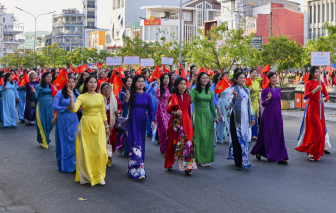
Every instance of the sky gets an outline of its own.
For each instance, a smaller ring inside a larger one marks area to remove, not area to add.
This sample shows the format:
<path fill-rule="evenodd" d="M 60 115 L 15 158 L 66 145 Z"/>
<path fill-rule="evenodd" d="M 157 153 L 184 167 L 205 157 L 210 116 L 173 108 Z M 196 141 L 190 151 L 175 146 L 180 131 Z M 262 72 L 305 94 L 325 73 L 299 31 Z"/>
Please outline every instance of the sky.
<path fill-rule="evenodd" d="M 14 16 L 19 19 L 19 23 L 23 23 L 25 32 L 34 31 L 34 19 L 32 15 L 28 14 L 17 9 L 14 7 L 18 7 L 35 15 L 36 16 L 40 14 L 55 11 L 57 11 L 53 14 L 61 14 L 62 9 L 77 8 L 82 12 L 82 0 L 0 0 L 0 4 L 5 6 L 7 8 L 6 13 L 14 13 Z M 97 27 L 100 28 L 110 29 L 111 28 L 110 24 L 111 18 L 110 14 L 112 13 L 112 0 L 98 0 L 97 7 L 98 16 L 97 19 Z M 52 31 L 52 14 L 40 16 L 37 20 L 36 25 L 36 31 Z M 303 9 L 303 0 L 291 0 L 291 1 L 300 3 Z"/>

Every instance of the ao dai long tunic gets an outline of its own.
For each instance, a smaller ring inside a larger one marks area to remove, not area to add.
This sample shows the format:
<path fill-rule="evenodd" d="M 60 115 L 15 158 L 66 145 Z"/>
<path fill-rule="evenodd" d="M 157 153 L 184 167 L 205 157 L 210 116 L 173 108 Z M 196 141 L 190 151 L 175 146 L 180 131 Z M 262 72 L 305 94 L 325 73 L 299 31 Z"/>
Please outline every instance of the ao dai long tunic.
<path fill-rule="evenodd" d="M 25 85 L 26 93 L 25 110 L 24 114 L 24 118 L 28 121 L 35 121 L 36 119 L 36 107 L 37 101 L 34 97 L 33 93 L 32 93 L 30 88 L 33 87 L 35 88 L 38 84 L 39 86 L 39 81 L 31 81 L 31 82 Z"/>
<path fill-rule="evenodd" d="M 150 94 L 152 101 L 154 113 L 154 117 L 156 114 L 158 103 L 159 101 L 155 95 L 155 92 L 157 88 L 158 84 L 156 82 L 155 86 L 152 86 L 152 84 L 150 84 L 148 89 L 147 92 L 149 94 Z M 152 135 L 151 124 L 149 119 L 149 115 L 147 118 L 147 135 L 153 136 Z"/>
<path fill-rule="evenodd" d="M 52 120 L 54 115 L 53 112 L 53 99 L 51 90 L 50 85 L 47 84 L 45 89 L 40 84 L 34 89 L 36 90 L 36 94 L 34 98 L 38 100 L 36 107 L 36 121 L 37 137 L 37 141 L 42 144 L 42 148 L 48 149 L 48 146 L 51 141 L 49 136 L 53 126 L 51 123 Z"/>
<path fill-rule="evenodd" d="M 91 183 L 91 187 L 103 181 L 104 181 L 106 173 L 106 166 L 108 162 L 106 144 L 106 135 L 104 123 L 107 119 L 105 111 L 105 103 L 102 94 L 94 94 L 84 93 L 78 97 L 75 103 L 75 108 L 70 112 L 77 112 L 81 106 L 83 108 L 83 114 L 81 120 L 78 126 L 76 137 L 76 175 L 75 182 L 79 182 L 82 184 Z"/>
<path fill-rule="evenodd" d="M 19 93 L 19 102 L 17 106 L 18 113 L 19 117 L 19 119 L 23 121 L 25 120 L 24 117 L 25 103 L 26 95 L 26 91 L 24 87 L 23 89 L 23 85 L 22 87 L 17 87 L 17 89 Z"/>
<path fill-rule="evenodd" d="M 124 111 L 130 103 L 129 117 L 128 124 L 127 123 L 128 137 L 129 160 L 128 163 L 128 174 L 132 179 L 136 179 L 142 176 L 146 176 L 144 165 L 145 153 L 145 142 L 146 126 L 145 124 L 147 119 L 146 112 L 148 111 L 150 122 L 154 121 L 153 107 L 150 95 L 144 92 L 142 93 L 135 93 L 135 101 L 132 103 L 123 101 L 122 108 Z"/>
<path fill-rule="evenodd" d="M 229 88 L 228 88 L 222 92 L 218 102 L 219 107 L 225 119 L 225 121 L 215 125 L 217 137 L 217 142 L 223 143 L 223 139 L 224 140 L 229 142 L 231 140 L 230 131 L 230 117 L 231 113 L 230 102 L 229 93 L 231 89 Z"/>
<path fill-rule="evenodd" d="M 250 94 L 251 100 L 251 104 L 253 112 L 255 123 L 255 124 L 252 128 L 252 136 L 255 137 L 258 135 L 258 123 L 257 121 L 260 97 L 259 92 L 260 86 L 260 82 L 257 80 L 253 80 L 255 81 L 250 81 L 252 82 L 252 86 L 249 87 L 249 89 L 253 88 L 254 91 L 251 93 Z"/>
<path fill-rule="evenodd" d="M 195 145 L 196 157 L 197 163 L 210 163 L 214 161 L 214 140 L 213 121 L 212 117 L 217 119 L 216 109 L 215 111 L 213 92 L 209 87 L 207 94 L 204 88 L 200 94 L 194 87 L 191 92 L 190 97 L 191 95 L 191 103 L 195 103 L 195 118 L 193 126 L 194 133 L 195 139 Z M 210 104 L 210 109 L 208 108 Z"/>
<path fill-rule="evenodd" d="M 70 104 L 70 99 L 68 96 L 67 100 L 62 93 L 62 89 L 56 94 L 53 105 L 53 110 L 57 111 L 58 113 L 56 129 L 55 136 L 56 152 L 57 166 L 58 171 L 65 172 L 72 172 L 76 170 L 76 151 L 75 147 L 76 141 L 76 134 L 77 128 L 79 123 L 78 118 L 76 113 L 72 113 L 70 109 L 66 109 Z M 74 101 L 76 101 L 76 97 L 74 94 Z"/>
<path fill-rule="evenodd" d="M 16 99 L 19 98 L 16 88 L 15 82 L 11 84 L 8 80 L 5 84 L 5 85 L 1 85 L 0 87 L 1 97 L 1 111 L 2 115 L 1 118 L 1 122 L 3 127 L 14 127 L 16 126 L 17 118 L 16 110 L 15 106 L 16 104 Z M 6 84 L 7 89 L 3 89 Z"/>
<path fill-rule="evenodd" d="M 260 127 L 256 143 L 251 152 L 254 155 L 258 154 L 266 158 L 270 162 L 277 162 L 285 160 L 288 160 L 288 156 L 285 144 L 283 129 L 283 122 L 281 110 L 281 90 L 278 88 L 271 88 L 269 89 L 267 88 L 263 90 L 261 94 L 262 102 L 262 106 L 265 107 L 262 115 L 261 120 Z M 270 91 L 273 96 L 267 104 L 267 96 Z"/>
<path fill-rule="evenodd" d="M 164 92 L 161 96 L 160 89 L 156 89 L 155 95 L 158 99 L 159 100 L 158 105 L 156 112 L 156 119 L 158 134 L 159 139 L 160 143 L 160 149 L 161 153 L 166 154 L 167 138 L 166 134 L 167 134 L 168 123 L 171 116 L 166 110 L 168 105 L 168 100 L 170 96 L 170 92 L 168 87 L 164 87 Z"/>

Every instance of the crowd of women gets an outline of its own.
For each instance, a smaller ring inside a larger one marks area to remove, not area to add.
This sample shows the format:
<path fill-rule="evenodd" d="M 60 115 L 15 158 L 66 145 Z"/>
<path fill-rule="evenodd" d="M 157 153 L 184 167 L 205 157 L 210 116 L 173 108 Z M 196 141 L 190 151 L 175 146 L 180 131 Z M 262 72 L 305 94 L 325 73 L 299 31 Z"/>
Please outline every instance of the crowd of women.
<path fill-rule="evenodd" d="M 142 179 L 146 177 L 145 164 L 145 147 L 146 136 L 160 144 L 160 152 L 165 155 L 164 168 L 171 171 L 176 160 L 179 169 L 188 176 L 199 166 L 209 167 L 214 160 L 216 143 L 228 142 L 227 159 L 233 159 L 237 170 L 251 167 L 249 156 L 251 141 L 256 140 L 255 144 L 250 153 L 260 160 L 262 156 L 269 162 L 276 162 L 280 164 L 287 164 L 288 157 L 284 137 L 281 107 L 281 90 L 276 87 L 277 77 L 274 72 L 263 73 L 269 80 L 267 87 L 261 90 L 261 79 L 257 71 L 253 68 L 246 74 L 241 68 L 236 68 L 231 79 L 232 84 L 219 94 L 215 93 L 217 82 L 229 81 L 229 73 L 216 71 L 211 77 L 207 71 L 198 71 L 197 66 L 191 65 L 189 75 L 179 72 L 163 73 L 158 77 L 154 77 L 149 69 L 142 69 L 141 74 L 136 75 L 134 70 L 127 71 L 119 94 L 114 94 L 113 86 L 109 83 L 112 76 L 121 76 L 119 72 L 110 70 L 87 72 L 76 74 L 69 70 L 67 84 L 55 94 L 53 94 L 55 80 L 59 74 L 56 69 L 44 70 L 25 70 L 31 82 L 19 87 L 17 83 L 23 78 L 23 69 L 19 78 L 13 79 L 16 70 L 6 73 L 0 72 L 1 87 L 0 118 L 3 128 L 13 128 L 17 126 L 17 120 L 28 125 L 35 125 L 37 133 L 37 141 L 47 150 L 51 141 L 50 134 L 55 124 L 55 136 L 57 169 L 61 172 L 76 172 L 75 182 L 105 185 L 106 168 L 112 166 L 112 154 L 116 150 L 128 158 L 128 177 L 135 179 Z M 324 84 L 318 85 L 319 71 L 318 67 L 312 67 L 305 87 L 305 98 L 309 99 L 300 133 L 297 151 L 306 152 L 310 161 L 318 161 L 331 146 L 326 131 L 322 102 L 327 101 L 329 97 Z M 118 128 L 116 123 L 120 125 L 118 118 L 125 118 L 126 128 Z M 247 74 L 251 82 L 250 86 L 245 85 Z M 319 118 L 319 105 L 322 105 L 322 119 Z M 324 94 L 322 99 L 319 95 L 320 90 Z"/>

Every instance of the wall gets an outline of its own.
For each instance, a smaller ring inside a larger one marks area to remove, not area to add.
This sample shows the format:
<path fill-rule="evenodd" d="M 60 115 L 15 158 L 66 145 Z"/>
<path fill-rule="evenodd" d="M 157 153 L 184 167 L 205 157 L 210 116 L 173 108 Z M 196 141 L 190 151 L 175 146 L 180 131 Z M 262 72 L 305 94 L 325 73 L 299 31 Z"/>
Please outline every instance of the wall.
<path fill-rule="evenodd" d="M 272 3 L 271 8 L 273 19 L 272 17 L 273 32 L 273 36 L 286 35 L 291 39 L 295 39 L 299 44 L 304 44 L 304 17 L 303 13 L 283 8 L 284 9 L 278 9 L 284 6 L 281 4 L 276 4 Z M 256 36 L 263 36 L 263 43 L 268 43 L 269 39 L 268 38 L 270 34 L 269 27 L 269 14 L 258 14 L 257 25 Z"/>

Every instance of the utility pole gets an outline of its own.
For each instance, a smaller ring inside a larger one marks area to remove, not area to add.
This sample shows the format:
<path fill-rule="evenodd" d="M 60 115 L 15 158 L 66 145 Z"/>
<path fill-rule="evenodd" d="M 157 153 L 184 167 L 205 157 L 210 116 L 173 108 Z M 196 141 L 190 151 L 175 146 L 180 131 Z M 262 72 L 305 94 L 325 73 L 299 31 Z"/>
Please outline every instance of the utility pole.
<path fill-rule="evenodd" d="M 270 12 L 270 23 L 269 21 L 270 25 L 269 31 L 270 33 L 270 37 L 272 37 L 272 28 L 273 30 L 272 23 L 272 12 Z"/>
<path fill-rule="evenodd" d="M 179 42 L 179 62 L 182 63 L 182 0 L 180 0 L 180 8 L 179 15 L 180 23 L 180 27 Z"/>

